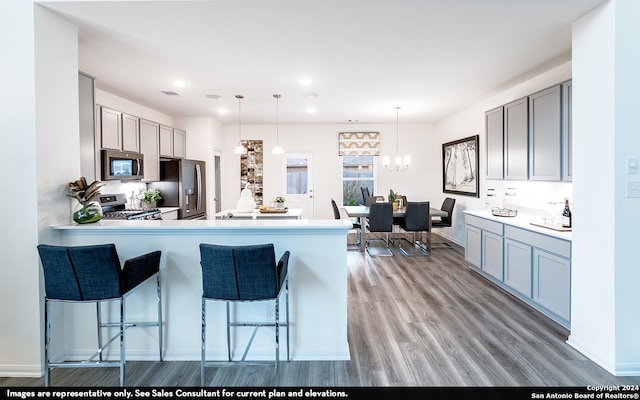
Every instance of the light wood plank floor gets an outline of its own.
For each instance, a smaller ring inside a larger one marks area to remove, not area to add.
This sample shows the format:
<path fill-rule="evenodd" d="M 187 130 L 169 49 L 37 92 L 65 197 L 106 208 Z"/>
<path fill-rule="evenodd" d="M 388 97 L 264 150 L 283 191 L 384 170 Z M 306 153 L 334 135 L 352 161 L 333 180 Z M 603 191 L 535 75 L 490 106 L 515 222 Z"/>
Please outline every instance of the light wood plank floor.
<path fill-rule="evenodd" d="M 463 249 L 433 249 L 431 256 L 407 258 L 400 254 L 397 247 L 393 247 L 394 257 L 371 257 L 366 253 L 348 252 L 349 284 L 349 341 L 352 360 L 348 361 L 301 361 L 283 362 L 277 373 L 272 366 L 252 366 L 207 368 L 206 383 L 212 386 L 573 386 L 616 384 L 640 384 L 640 377 L 614 377 L 565 343 L 569 332 L 487 281 L 469 268 L 463 257 Z M 200 382 L 199 362 L 141 362 L 129 361 L 127 365 L 127 386 L 197 386 Z M 52 383 L 57 386 L 114 386 L 118 384 L 118 369 L 60 369 L 52 371 Z M 0 378 L 0 386 L 42 386 L 43 378 Z"/>

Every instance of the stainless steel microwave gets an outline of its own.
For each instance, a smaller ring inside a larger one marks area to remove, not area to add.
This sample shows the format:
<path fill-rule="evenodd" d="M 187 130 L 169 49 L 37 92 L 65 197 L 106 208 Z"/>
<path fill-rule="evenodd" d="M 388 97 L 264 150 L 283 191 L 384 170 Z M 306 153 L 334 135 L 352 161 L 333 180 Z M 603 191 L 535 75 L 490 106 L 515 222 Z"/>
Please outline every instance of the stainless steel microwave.
<path fill-rule="evenodd" d="M 102 180 L 139 180 L 144 178 L 144 158 L 143 154 L 132 152 L 109 150 L 102 150 Z"/>

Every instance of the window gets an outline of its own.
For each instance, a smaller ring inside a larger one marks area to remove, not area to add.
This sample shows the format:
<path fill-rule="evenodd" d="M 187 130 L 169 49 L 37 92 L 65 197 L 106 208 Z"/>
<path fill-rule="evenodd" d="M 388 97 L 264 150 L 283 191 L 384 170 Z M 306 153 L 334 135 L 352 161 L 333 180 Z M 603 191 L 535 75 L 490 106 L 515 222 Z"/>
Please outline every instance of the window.
<path fill-rule="evenodd" d="M 343 205 L 353 205 L 364 204 L 364 200 L 362 194 L 361 187 L 367 187 L 370 193 L 374 194 L 375 168 L 375 157 L 371 155 L 354 156 L 342 155 L 343 185 Z"/>

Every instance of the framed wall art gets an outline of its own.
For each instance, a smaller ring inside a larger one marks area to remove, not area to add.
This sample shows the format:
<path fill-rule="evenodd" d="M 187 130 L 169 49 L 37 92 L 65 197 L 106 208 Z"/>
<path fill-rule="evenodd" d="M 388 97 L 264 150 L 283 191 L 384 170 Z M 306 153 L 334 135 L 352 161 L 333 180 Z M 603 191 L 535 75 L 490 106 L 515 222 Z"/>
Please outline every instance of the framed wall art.
<path fill-rule="evenodd" d="M 479 197 L 479 179 L 478 175 L 479 167 L 479 149 L 478 147 L 479 135 L 476 135 L 442 144 L 442 150 L 443 172 L 443 192 L 470 196 Z"/>

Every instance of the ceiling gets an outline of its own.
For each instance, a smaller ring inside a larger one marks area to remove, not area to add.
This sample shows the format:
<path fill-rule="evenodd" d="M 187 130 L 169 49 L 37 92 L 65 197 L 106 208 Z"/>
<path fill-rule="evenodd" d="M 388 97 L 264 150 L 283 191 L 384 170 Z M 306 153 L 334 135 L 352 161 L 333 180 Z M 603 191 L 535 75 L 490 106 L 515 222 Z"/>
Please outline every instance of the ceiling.
<path fill-rule="evenodd" d="M 79 70 L 97 77 L 97 87 L 173 116 L 209 116 L 225 124 L 238 123 L 238 94 L 242 95 L 242 124 L 271 124 L 276 122 L 276 101 L 272 94 L 281 94 L 278 107 L 279 124 L 395 123 L 397 105 L 401 123 L 431 123 L 448 116 L 511 84 L 571 59 L 571 23 L 606 1 L 600 0 L 210 0 L 206 1 L 77 1 L 40 3 L 78 26 L 79 32 Z M 187 83 L 184 87 L 174 87 L 171 82 L 178 79 Z M 300 78 L 310 78 L 313 82 L 306 87 L 300 84 Z M 167 95 L 162 91 L 173 91 L 178 95 Z"/>

